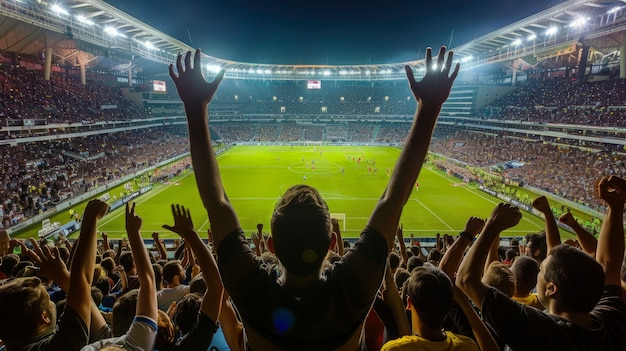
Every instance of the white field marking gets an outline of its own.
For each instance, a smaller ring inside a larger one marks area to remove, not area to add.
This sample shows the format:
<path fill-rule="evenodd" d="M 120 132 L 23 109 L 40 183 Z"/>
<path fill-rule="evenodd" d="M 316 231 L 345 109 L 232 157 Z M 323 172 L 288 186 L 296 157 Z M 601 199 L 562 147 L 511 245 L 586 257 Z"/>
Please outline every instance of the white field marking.
<path fill-rule="evenodd" d="M 155 191 L 145 198 L 140 196 L 138 201 L 134 201 L 137 205 L 145 202 L 171 186 L 172 184 L 169 185 L 165 185 L 160 189 Z M 109 223 L 115 219 L 123 214 L 125 215 L 125 211 L 117 214 L 100 223 L 97 227 L 97 229 Z M 222 153 L 215 158 L 218 159 L 225 154 L 231 151 L 231 150 L 237 146 L 230 148 Z M 188 176 L 196 172 L 192 171 L 178 179 L 178 181 L 184 179 Z M 106 231 L 109 232 L 115 232 L 113 231 Z M 116 211 L 120 209 L 116 209 Z"/>
<path fill-rule="evenodd" d="M 151 198 L 157 195 L 161 192 L 170 187 L 174 185 L 172 184 L 170 185 L 165 185 L 161 187 L 161 189 L 155 191 L 148 196 L 144 197 L 139 197 L 137 201 L 133 201 L 138 205 L 145 202 Z M 117 218 L 123 214 L 124 216 L 126 211 L 118 211 L 126 206 L 125 205 L 113 211 L 119 212 L 111 217 L 108 217 L 106 221 L 99 223 L 97 227 L 98 229 L 104 226 Z M 182 177 L 181 180 L 194 173 L 190 172 Z"/>
<path fill-rule="evenodd" d="M 468 187 L 460 187 L 460 188 L 470 192 L 477 196 L 478 196 L 491 203 L 495 205 L 498 205 L 499 203 L 485 196 L 485 195 L 478 191 L 476 191 Z M 540 229 L 543 229 L 543 226 L 541 226 L 530 220 L 522 215 L 522 219 L 528 222 L 534 226 Z M 451 180 L 436 172 L 429 168 L 425 168 L 435 174 L 447 180 L 452 183 L 453 183 Z M 509 229 L 508 229 L 507 231 L 513 231 Z"/>
<path fill-rule="evenodd" d="M 453 230 L 453 228 L 451 226 L 438 216 L 436 214 L 420 201 L 418 199 L 414 199 L 415 201 L 423 207 L 437 219 L 449 229 L 447 230 Z"/>
<path fill-rule="evenodd" d="M 202 228 L 209 223 L 209 220 L 208 217 L 198 229 L 197 231 L 200 232 L 203 230 Z M 207 228 L 208 230 L 208 227 Z"/>

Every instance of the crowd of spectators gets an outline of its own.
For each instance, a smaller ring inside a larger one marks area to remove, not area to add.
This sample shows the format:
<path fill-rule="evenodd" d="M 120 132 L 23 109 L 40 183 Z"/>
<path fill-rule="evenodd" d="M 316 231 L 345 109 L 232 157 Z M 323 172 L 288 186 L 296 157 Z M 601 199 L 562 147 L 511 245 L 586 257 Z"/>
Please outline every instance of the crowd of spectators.
<path fill-rule="evenodd" d="M 45 124 L 60 123 L 80 123 L 102 121 L 129 120 L 143 118 L 145 114 L 142 108 L 137 106 L 123 96 L 120 89 L 101 85 L 90 82 L 83 86 L 78 79 L 57 73 L 51 75 L 50 80 L 46 81 L 41 71 L 31 70 L 18 66 L 0 66 L 0 124 L 5 125 L 7 120 L 28 120 L 39 121 L 43 120 Z"/>
<path fill-rule="evenodd" d="M 464 132 L 459 132 L 446 138 L 439 138 L 431 145 L 431 151 L 444 155 L 469 165 L 490 169 L 500 173 L 503 179 L 509 179 L 519 183 L 529 185 L 560 196 L 588 207 L 599 208 L 602 203 L 593 195 L 595 183 L 602 174 L 614 175 L 626 177 L 626 155 L 609 150 L 581 148 L 536 140 L 513 138 L 502 134 L 492 135 Z"/>
<path fill-rule="evenodd" d="M 224 188 L 212 143 L 207 106 L 221 81 L 220 74 L 210 83 L 203 81 L 200 69 L 200 53 L 196 52 L 194 68 L 183 65 L 183 56 L 169 71 L 188 110 L 189 147 L 200 196 L 212 224 L 205 241 L 196 230 L 189 209 L 172 203 L 173 225 L 163 224 L 163 229 L 177 234 L 181 240 L 172 260 L 158 233 L 152 233 L 155 255 L 148 250 L 141 235 L 141 207 L 127 202 L 125 229 L 128 239 L 112 243 L 104 232 L 98 240 L 97 225 L 109 210 L 106 202 L 95 198 L 85 207 L 80 234 L 74 242 L 62 237 L 56 242 L 11 240 L 5 232 L 0 232 L 0 341 L 5 350 L 332 350 L 405 350 L 409 349 L 508 350 L 564 349 L 571 350 L 623 350 L 626 346 L 626 274 L 624 230 L 626 179 L 620 176 L 624 165 L 592 152 L 589 158 L 575 148 L 539 150 L 533 141 L 460 133 L 431 145 L 439 153 L 455 148 L 472 165 L 482 166 L 514 160 L 554 170 L 557 165 L 548 164 L 548 155 L 561 155 L 559 165 L 586 160 L 597 173 L 593 187 L 583 189 L 604 203 L 607 213 L 597 238 L 578 225 L 570 212 L 555 219 L 547 198 L 541 195 L 531 203 L 545 220 L 545 231 L 502 243 L 500 233 L 517 225 L 523 216 L 518 207 L 499 203 L 489 215 L 482 213 L 458 214 L 468 219 L 462 233 L 436 234 L 434 246 L 428 252 L 412 234 L 407 238 L 398 222 L 426 158 L 437 116 L 459 69 L 452 66 L 452 56 L 441 47 L 436 66 L 428 48 L 425 79 L 416 81 L 411 70 L 406 71 L 413 96 L 426 107 L 419 110 L 386 188 L 355 245 L 347 245 L 321 194 L 313 186 L 297 185 L 287 189 L 276 205 L 267 237 L 263 224 L 247 239 Z M 161 130 L 144 130 L 60 143 L 52 149 L 40 144 L 35 159 L 48 160 L 45 153 L 55 149 L 56 165 L 69 169 L 68 162 L 88 162 L 106 180 L 154 163 L 170 154 L 180 154 L 186 143 Z M 285 123 L 278 135 L 290 140 L 323 130 Z M 577 238 L 561 242 L 557 221 L 572 228 Z M 434 160 L 435 165 L 466 176 L 465 170 L 444 160 Z M 24 167 L 12 152 L 4 166 L 13 173 Z M 358 134 L 372 138 L 383 129 L 367 125 Z M 393 125 L 380 136 L 385 139 L 403 133 Z M 170 167 L 175 170 L 189 163 L 185 159 Z M 562 178 L 563 188 L 573 180 Z M 24 180 L 39 176 L 31 173 Z"/>
<path fill-rule="evenodd" d="M 164 129 L 153 128 L 136 130 L 111 134 L 101 134 L 83 138 L 54 140 L 46 142 L 22 143 L 15 146 L 0 146 L 0 172 L 2 179 L 0 183 L 0 212 L 1 221 L 0 228 L 8 228 L 23 220 L 51 209 L 57 203 L 79 195 L 89 190 L 142 170 L 166 160 L 184 154 L 188 149 L 184 138 Z"/>

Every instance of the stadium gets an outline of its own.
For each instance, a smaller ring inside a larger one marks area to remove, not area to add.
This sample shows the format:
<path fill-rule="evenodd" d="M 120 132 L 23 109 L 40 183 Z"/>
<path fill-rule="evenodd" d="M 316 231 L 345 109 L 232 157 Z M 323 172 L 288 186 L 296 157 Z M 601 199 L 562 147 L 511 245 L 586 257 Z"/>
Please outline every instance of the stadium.
<path fill-rule="evenodd" d="M 48 232 L 74 228 L 66 211 L 82 212 L 81 202 L 98 195 L 118 199 L 139 190 L 140 178 L 155 173 L 163 181 L 163 167 L 186 156 L 186 124 L 182 105 L 166 72 L 178 53 L 194 49 L 102 2 L 89 3 L 69 2 L 63 7 L 37 3 L 3 1 L 1 10 L 8 29 L 2 33 L 3 119 L 0 142 L 4 155 L 3 228 L 25 238 L 39 231 L 45 219 Z M 569 208 L 591 230 L 596 232 L 602 204 L 593 195 L 593 182 L 602 174 L 623 175 L 623 125 L 624 97 L 620 52 L 623 43 L 613 38 L 620 33 L 623 8 L 569 0 L 560 5 L 454 48 L 457 59 L 462 63 L 461 74 L 443 107 L 435 133 L 429 169 L 453 175 L 448 181 L 466 183 L 486 197 L 494 196 L 522 203 L 528 209 L 533 196 L 545 194 L 554 199 L 558 214 Z M 244 156 L 256 144 L 315 149 L 339 146 L 368 148 L 345 153 L 347 157 L 401 147 L 412 120 L 416 103 L 405 81 L 404 66 L 409 64 L 418 75 L 424 72 L 424 60 L 381 65 L 277 65 L 234 62 L 204 55 L 202 63 L 209 78 L 222 68 L 227 75 L 211 106 L 211 132 L 218 145 Z M 437 204 L 421 202 L 402 218 L 418 236 L 443 231 L 459 231 L 464 219 L 457 216 L 463 208 L 433 211 Z M 357 236 L 371 209 L 371 200 L 356 213 L 340 210 L 348 236 Z M 272 192 L 250 198 L 265 198 L 265 215 L 249 216 L 245 229 L 254 230 L 256 222 L 268 222 L 273 200 L 280 197 L 280 183 Z M 357 198 L 376 199 L 384 187 L 385 168 L 393 167 L 393 149 L 375 168 L 381 184 Z M 528 216 L 534 224 L 522 230 L 541 231 L 541 221 Z M 414 220 L 424 210 L 433 216 L 426 223 Z M 322 191 L 352 198 L 335 188 Z M 115 188 L 132 180 L 130 189 Z M 245 209 L 262 205 L 241 203 Z M 243 167 L 243 173 L 260 171 Z M 474 215 L 487 216 L 484 209 Z M 338 201 L 337 207 L 351 207 Z"/>
<path fill-rule="evenodd" d="M 380 64 L 280 64 L 237 61 L 197 52 L 200 67 L 182 66 L 181 54 L 197 49 L 101 0 L 0 0 L 0 350 L 41 349 L 58 344 L 70 350 L 99 350 L 111 345 L 126 349 L 167 350 L 329 350 L 333 349 L 390 350 L 400 340 L 468 343 L 486 350 L 534 349 L 615 350 L 624 348 L 626 265 L 624 258 L 624 208 L 626 185 L 626 101 L 626 4 L 622 1 L 569 0 L 452 48 L 455 54 L 435 63 L 429 54 L 415 60 Z M 415 125 L 429 118 L 436 122 L 424 164 L 419 157 L 419 178 L 407 165 L 429 142 L 419 143 Z M 206 121 L 193 115 L 189 98 L 199 110 L 202 94 L 209 95 L 208 129 L 193 130 Z M 215 94 L 194 91 L 199 75 L 220 85 Z M 197 136 L 206 131 L 210 136 L 200 152 Z M 204 187 L 195 181 L 201 174 L 212 176 Z M 127 314 L 122 327 L 115 309 Z M 429 98 L 420 95 L 420 89 L 433 89 Z"/>

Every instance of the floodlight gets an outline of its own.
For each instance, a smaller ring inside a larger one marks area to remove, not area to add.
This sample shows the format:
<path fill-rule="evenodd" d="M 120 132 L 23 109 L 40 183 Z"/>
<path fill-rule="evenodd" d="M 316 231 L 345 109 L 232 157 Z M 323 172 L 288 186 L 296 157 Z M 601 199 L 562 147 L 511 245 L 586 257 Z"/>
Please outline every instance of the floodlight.
<path fill-rule="evenodd" d="M 68 15 L 69 13 L 64 9 L 57 4 L 53 4 L 51 8 L 53 12 L 58 13 L 56 14 Z"/>
<path fill-rule="evenodd" d="M 558 30 L 557 27 L 553 26 L 554 27 L 551 27 L 547 30 L 545 34 L 548 36 L 552 35 L 557 33 Z"/>
<path fill-rule="evenodd" d="M 218 65 L 212 64 L 208 64 L 207 63 L 206 68 L 208 72 L 216 73 L 221 71 L 222 69 L 222 67 Z"/>
<path fill-rule="evenodd" d="M 252 68 L 251 67 L 248 71 L 248 73 L 255 73 L 255 70 Z"/>
<path fill-rule="evenodd" d="M 470 55 L 470 56 L 463 57 L 461 60 L 461 62 L 464 62 L 462 63 L 466 62 L 471 61 L 473 58 L 474 57 Z"/>
<path fill-rule="evenodd" d="M 575 28 L 577 27 L 581 27 L 585 25 L 588 19 L 585 17 L 581 16 L 577 18 L 570 24 L 570 26 Z"/>
<path fill-rule="evenodd" d="M 264 74 L 271 74 L 271 70 L 269 69 L 265 69 L 264 72 Z"/>
<path fill-rule="evenodd" d="M 617 6 L 612 8 L 607 11 L 607 14 L 612 14 L 622 9 L 622 7 L 621 6 Z"/>
<path fill-rule="evenodd" d="M 105 27 L 103 31 L 111 36 L 115 37 L 119 36 L 122 37 L 126 37 L 126 36 L 118 32 L 115 28 L 111 27 Z"/>
<path fill-rule="evenodd" d="M 338 73 L 341 75 L 346 75 L 347 73 L 347 71 L 343 70 L 342 70 Z"/>
<path fill-rule="evenodd" d="M 151 42 L 147 41 L 146 40 L 143 44 L 147 49 L 152 50 L 156 49 L 156 48 Z"/>
<path fill-rule="evenodd" d="M 323 73 L 324 76 L 330 76 L 331 74 L 330 70 L 324 70 Z"/>
<path fill-rule="evenodd" d="M 261 70 L 260 68 L 256 70 L 256 73 L 259 74 L 263 74 L 263 70 Z"/>
<path fill-rule="evenodd" d="M 76 19 L 81 23 L 85 25 L 87 25 L 91 26 L 95 24 L 94 22 L 87 18 L 82 15 L 76 15 Z"/>
<path fill-rule="evenodd" d="M 534 34 L 532 34 L 528 36 L 527 40 L 530 41 L 534 40 L 536 39 L 536 35 Z"/>
<path fill-rule="evenodd" d="M 517 39 L 513 41 L 511 45 L 516 46 L 522 45 L 520 44 L 522 43 L 521 39 Z"/>

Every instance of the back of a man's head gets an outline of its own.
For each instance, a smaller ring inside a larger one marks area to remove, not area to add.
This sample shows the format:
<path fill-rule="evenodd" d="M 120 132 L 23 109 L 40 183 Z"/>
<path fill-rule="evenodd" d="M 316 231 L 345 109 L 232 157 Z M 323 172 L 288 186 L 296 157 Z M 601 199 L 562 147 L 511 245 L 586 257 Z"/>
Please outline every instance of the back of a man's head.
<path fill-rule="evenodd" d="M 398 254 L 394 252 L 390 252 L 388 257 L 388 261 L 390 269 L 393 271 L 394 271 L 399 267 L 400 263 L 400 258 Z"/>
<path fill-rule="evenodd" d="M 440 328 L 451 306 L 453 297 L 453 287 L 450 279 L 444 272 L 435 266 L 429 265 L 415 268 L 412 272 L 407 282 L 407 290 L 408 296 L 421 322 L 431 328 Z"/>
<path fill-rule="evenodd" d="M 558 290 L 557 298 L 563 307 L 572 312 L 587 313 L 593 309 L 601 297 L 605 281 L 605 275 L 602 267 L 594 258 L 582 251 L 569 245 L 563 244 L 553 247 L 543 267 L 544 273 L 544 278 L 546 282 L 551 282 L 557 286 Z"/>
<path fill-rule="evenodd" d="M 297 275 L 304 276 L 313 274 L 319 270 L 330 246 L 332 231 L 331 221 L 328 206 L 316 189 L 305 185 L 295 185 L 287 190 L 275 208 L 271 222 L 271 232 L 275 253 L 283 266 L 286 270 Z"/>
<path fill-rule="evenodd" d="M 407 269 L 410 273 L 413 269 L 423 266 L 424 264 L 423 260 L 419 257 L 417 256 L 413 256 L 409 258 L 407 264 Z"/>
<path fill-rule="evenodd" d="M 531 257 L 527 256 L 519 256 L 514 261 L 510 268 L 515 278 L 516 287 L 515 290 L 517 294 L 524 295 L 528 294 L 536 287 L 537 281 L 537 275 L 539 272 L 539 263 Z"/>
<path fill-rule="evenodd" d="M 41 284 L 40 278 L 30 277 L 28 278 L 18 278 L 0 287 L 0 339 L 9 346 L 16 343 L 21 344 L 30 340 L 34 337 L 37 332 L 40 319 L 44 313 L 48 315 L 51 321 L 56 322 L 55 309 L 53 312 L 50 302 L 48 294 Z"/>
<path fill-rule="evenodd" d="M 15 267 L 19 262 L 19 256 L 18 256 L 14 254 L 11 254 L 7 255 L 2 258 L 2 262 L 0 265 L 0 270 L 8 276 L 12 276 L 13 270 Z"/>
<path fill-rule="evenodd" d="M 481 281 L 486 284 L 494 287 L 506 295 L 510 297 L 514 296 L 515 288 L 515 277 L 507 265 L 499 261 L 492 261 L 488 267 Z"/>
<path fill-rule="evenodd" d="M 134 266 L 134 260 L 131 252 L 130 251 L 126 251 L 121 254 L 119 260 L 120 265 L 121 265 L 126 273 L 130 272 L 133 268 Z"/>
<path fill-rule="evenodd" d="M 172 320 L 176 326 L 180 331 L 183 335 L 187 334 L 193 326 L 201 306 L 201 295 L 193 293 L 195 294 L 188 294 L 182 299 L 177 303 Z"/>
<path fill-rule="evenodd" d="M 118 297 L 113 307 L 112 314 L 112 320 L 111 327 L 113 335 L 117 337 L 124 335 L 129 329 L 135 316 L 137 303 L 138 289 L 134 289 Z"/>
<path fill-rule="evenodd" d="M 169 261 L 163 266 L 162 270 L 163 276 L 163 280 L 169 284 L 172 284 L 176 275 L 180 275 L 183 269 L 180 263 L 180 261 L 176 260 L 171 260 L 173 261 Z"/>

